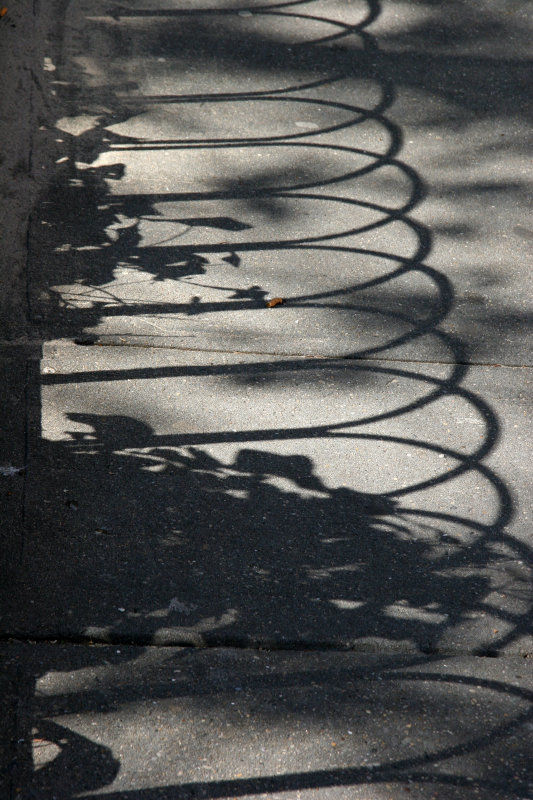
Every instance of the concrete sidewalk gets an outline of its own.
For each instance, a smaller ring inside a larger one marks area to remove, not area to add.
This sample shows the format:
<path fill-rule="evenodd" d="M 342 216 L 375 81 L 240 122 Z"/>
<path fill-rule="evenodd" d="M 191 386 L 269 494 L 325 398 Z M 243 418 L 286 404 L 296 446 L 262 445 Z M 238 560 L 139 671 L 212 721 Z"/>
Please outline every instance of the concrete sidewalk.
<path fill-rule="evenodd" d="M 7 798 L 328 798 L 533 798 L 531 451 L 531 228 L 528 183 L 532 25 L 523 4 L 412 2 L 211 3 L 133 0 L 123 5 L 58 0 L 31 18 L 34 53 L 35 94 L 20 125 L 26 132 L 3 166 L 20 236 L 12 241 L 18 270 L 0 350 L 5 414 L 0 483 L 6 510 L 2 556 L 7 579 L 1 591 L 5 759 L 1 774 Z M 12 162 L 25 147 L 31 151 L 24 183 Z M 15 127 L 13 94 L 3 124 Z M 15 24 L 10 45 L 15 56 L 22 34 Z"/>

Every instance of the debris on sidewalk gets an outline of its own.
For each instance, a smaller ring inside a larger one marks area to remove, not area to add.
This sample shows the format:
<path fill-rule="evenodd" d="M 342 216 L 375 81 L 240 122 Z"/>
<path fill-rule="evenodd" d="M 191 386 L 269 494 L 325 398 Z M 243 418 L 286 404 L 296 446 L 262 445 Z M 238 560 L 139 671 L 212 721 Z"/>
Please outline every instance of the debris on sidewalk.
<path fill-rule="evenodd" d="M 279 297 L 275 297 L 266 302 L 266 307 L 271 308 L 283 304 L 284 300 L 283 298 Z"/>
<path fill-rule="evenodd" d="M 20 467 L 16 467 L 9 465 L 5 466 L 0 466 L 0 476 L 7 477 L 11 477 L 15 475 L 21 474 L 27 468 L 24 466 Z"/>
<path fill-rule="evenodd" d="M 179 600 L 179 599 L 175 597 L 171 599 L 169 606 L 169 611 L 175 611 L 186 615 L 190 615 L 197 607 L 197 605 L 192 603 L 186 603 Z"/>

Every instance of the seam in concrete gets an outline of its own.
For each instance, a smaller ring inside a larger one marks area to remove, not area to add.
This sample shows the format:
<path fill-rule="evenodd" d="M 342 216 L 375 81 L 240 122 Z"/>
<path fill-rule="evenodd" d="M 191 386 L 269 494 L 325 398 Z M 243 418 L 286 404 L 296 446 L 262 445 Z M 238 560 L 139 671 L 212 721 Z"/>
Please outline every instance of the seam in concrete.
<path fill-rule="evenodd" d="M 24 432 L 23 436 L 24 446 L 24 458 L 23 462 L 25 467 L 23 474 L 23 485 L 21 495 L 21 537 L 18 561 L 20 566 L 23 561 L 25 545 L 26 512 L 28 485 L 29 462 L 30 452 L 30 426 L 29 422 L 30 406 L 30 397 L 31 363 L 28 359 L 26 363 L 24 393 Z"/>
<path fill-rule="evenodd" d="M 480 366 L 500 368 L 521 369 L 533 369 L 533 365 L 521 364 L 510 364 L 494 362 L 452 360 L 444 361 L 424 359 L 384 357 L 374 358 L 362 356 L 289 353 L 280 353 L 264 351 L 228 350 L 223 349 L 183 347 L 168 345 L 146 345 L 131 343 L 104 342 L 81 337 L 73 340 L 74 344 L 82 346 L 115 347 L 145 349 L 163 349 L 176 350 L 182 352 L 197 352 L 216 353 L 232 355 L 251 355 L 277 357 L 282 358 L 289 357 L 305 359 L 317 359 L 333 361 L 357 361 L 373 363 L 389 362 L 394 363 L 408 363 L 435 365 L 447 365 L 451 364 L 472 367 Z"/>
<path fill-rule="evenodd" d="M 99 646 L 117 646 L 150 647 L 156 649 L 185 648 L 193 650 L 209 650 L 228 649 L 253 652 L 285 652 L 308 653 L 336 652 L 357 655 L 367 655 L 378 654 L 387 656 L 400 655 L 410 656 L 414 655 L 443 658 L 459 657 L 490 658 L 520 658 L 528 659 L 533 657 L 533 652 L 525 650 L 504 652 L 489 648 L 470 649 L 466 648 L 415 647 L 411 649 L 403 647 L 394 647 L 386 648 L 381 645 L 360 644 L 344 645 L 327 642 L 286 642 L 241 640 L 234 638 L 199 641 L 177 638 L 162 642 L 154 641 L 153 637 L 133 636 L 114 636 L 98 638 L 81 635 L 73 635 L 58 637 L 48 636 L 24 636 L 1 634 L 0 643 L 7 644 L 74 646 L 94 647 Z"/>
<path fill-rule="evenodd" d="M 344 361 L 358 361 L 366 363 L 389 363 L 422 364 L 441 366 L 454 365 L 468 367 L 486 367 L 525 370 L 533 370 L 533 365 L 485 361 L 443 360 L 417 359 L 413 358 L 373 357 L 342 355 L 309 354 L 301 353 L 264 351 L 231 350 L 211 348 L 202 348 L 182 347 L 174 345 L 148 345 L 132 343 L 103 342 L 87 337 L 80 337 L 72 340 L 55 340 L 56 344 L 66 346 L 71 345 L 89 347 L 89 346 L 100 347 L 130 348 L 150 350 L 171 350 L 180 352 L 211 353 L 230 355 L 255 356 L 266 356 L 274 358 L 299 358 L 303 360 Z M 6 348 L 23 346 L 37 350 L 51 343 L 51 339 L 29 338 L 10 340 L 0 338 L 0 348 Z"/>

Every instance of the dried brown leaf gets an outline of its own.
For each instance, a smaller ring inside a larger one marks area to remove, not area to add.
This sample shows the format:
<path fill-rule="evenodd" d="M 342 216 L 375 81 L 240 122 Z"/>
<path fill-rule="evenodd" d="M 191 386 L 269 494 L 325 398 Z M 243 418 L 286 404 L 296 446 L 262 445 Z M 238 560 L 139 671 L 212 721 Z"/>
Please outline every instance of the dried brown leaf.
<path fill-rule="evenodd" d="M 284 302 L 283 298 L 279 297 L 275 297 L 266 302 L 266 307 L 271 308 L 281 304 Z"/>

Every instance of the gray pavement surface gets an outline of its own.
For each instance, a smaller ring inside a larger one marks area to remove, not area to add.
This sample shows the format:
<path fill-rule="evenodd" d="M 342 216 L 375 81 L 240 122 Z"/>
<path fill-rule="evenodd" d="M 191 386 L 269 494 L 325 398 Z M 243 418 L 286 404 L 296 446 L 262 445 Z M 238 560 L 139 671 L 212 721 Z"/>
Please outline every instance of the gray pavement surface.
<path fill-rule="evenodd" d="M 114 800 L 189 798 L 331 798 L 339 800 L 413 796 L 423 798 L 514 798 L 531 796 L 532 699 L 530 662 L 521 657 L 494 659 L 428 657 L 402 654 L 356 655 L 349 653 L 270 653 L 229 649 L 147 648 L 15 644 L 9 648 L 7 670 L 19 702 L 12 756 L 17 772 L 13 779 L 23 781 L 28 762 L 36 768 L 19 797 L 102 797 Z"/>
<path fill-rule="evenodd" d="M 409 795 L 424 798 L 533 798 L 531 447 L 531 15 L 526 2 L 315 0 L 284 2 L 55 0 L 43 5 L 23 0 L 0 18 L 5 87 L 0 117 L 3 236 L 0 265 L 2 288 L 0 487 L 2 504 L 0 787 L 7 800 L 251 798 L 396 800 Z"/>

